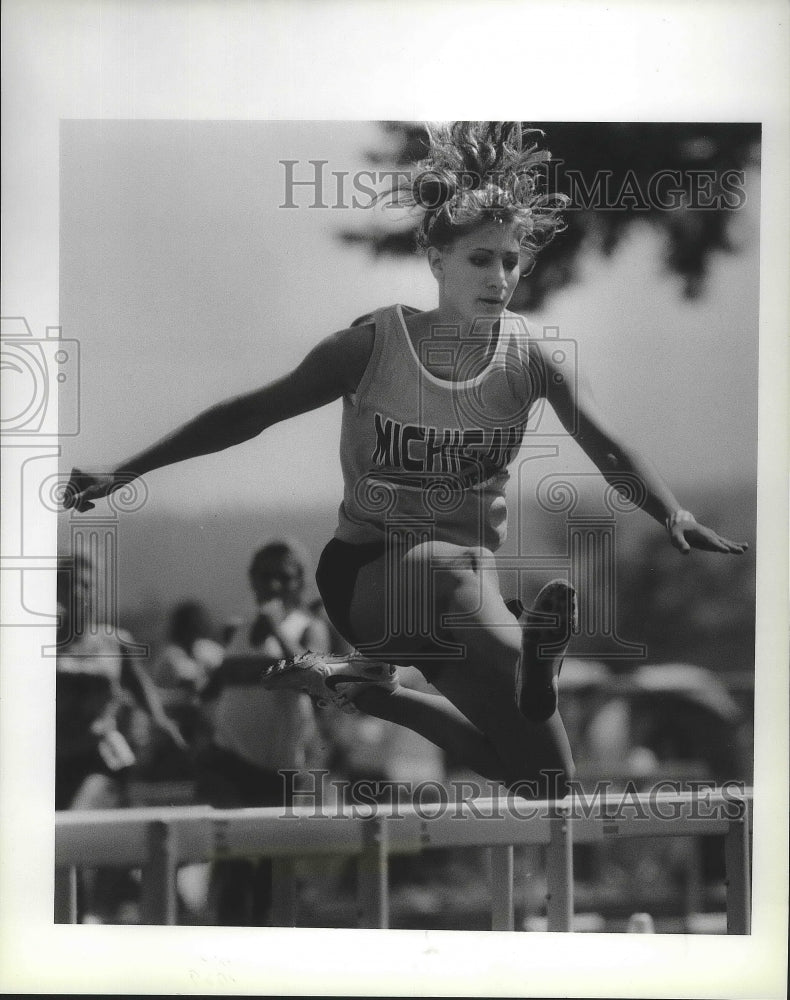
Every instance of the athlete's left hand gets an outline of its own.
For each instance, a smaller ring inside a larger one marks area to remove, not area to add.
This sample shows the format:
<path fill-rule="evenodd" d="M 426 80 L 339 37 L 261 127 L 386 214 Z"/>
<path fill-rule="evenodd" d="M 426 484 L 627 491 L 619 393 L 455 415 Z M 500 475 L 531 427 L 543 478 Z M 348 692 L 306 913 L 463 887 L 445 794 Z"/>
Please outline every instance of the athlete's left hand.
<path fill-rule="evenodd" d="M 689 554 L 692 548 L 696 548 L 707 551 L 738 555 L 743 554 L 749 547 L 747 543 L 732 541 L 721 536 L 713 530 L 701 524 L 688 511 L 679 511 L 667 520 L 667 528 L 672 545 L 685 555 Z"/>

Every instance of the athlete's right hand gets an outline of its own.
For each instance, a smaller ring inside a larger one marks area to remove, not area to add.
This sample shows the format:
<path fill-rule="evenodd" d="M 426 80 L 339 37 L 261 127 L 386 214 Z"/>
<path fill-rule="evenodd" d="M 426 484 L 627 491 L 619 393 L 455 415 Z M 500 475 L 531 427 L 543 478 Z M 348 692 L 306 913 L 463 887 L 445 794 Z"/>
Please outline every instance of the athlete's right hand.
<path fill-rule="evenodd" d="M 93 509 L 95 505 L 93 501 L 107 496 L 128 483 L 131 477 L 127 474 L 107 473 L 98 474 L 86 473 L 73 467 L 63 495 L 63 506 L 67 509 L 73 509 L 82 512 Z"/>

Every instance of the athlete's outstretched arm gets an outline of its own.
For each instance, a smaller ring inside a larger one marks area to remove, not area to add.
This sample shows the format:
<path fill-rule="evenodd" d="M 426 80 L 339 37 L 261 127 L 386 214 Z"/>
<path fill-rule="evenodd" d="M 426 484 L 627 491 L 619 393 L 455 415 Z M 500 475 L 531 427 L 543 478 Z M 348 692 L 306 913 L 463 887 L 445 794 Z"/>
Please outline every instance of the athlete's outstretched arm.
<path fill-rule="evenodd" d="M 629 446 L 608 425 L 598 411 L 589 387 L 581 377 L 574 381 L 557 372 L 547 353 L 540 350 L 540 363 L 542 370 L 541 391 L 556 413 L 563 425 L 596 465 L 606 480 L 616 487 L 623 486 L 623 473 L 636 477 L 642 486 L 642 495 L 638 501 L 640 506 L 667 529 L 671 543 L 683 554 L 688 554 L 692 548 L 731 554 L 742 554 L 748 547 L 747 543 L 734 542 L 719 535 L 713 530 L 699 523 L 690 512 L 682 508 L 656 469 L 645 457 Z"/>
<path fill-rule="evenodd" d="M 373 327 L 359 327 L 334 333 L 318 344 L 293 371 L 255 391 L 232 398 L 213 406 L 155 444 L 122 463 L 109 473 L 93 474 L 74 469 L 64 494 L 64 506 L 82 511 L 94 508 L 93 501 L 111 493 L 130 481 L 154 470 L 192 458 L 220 451 L 253 438 L 269 426 L 304 412 L 318 408 L 356 389 L 372 350 Z"/>

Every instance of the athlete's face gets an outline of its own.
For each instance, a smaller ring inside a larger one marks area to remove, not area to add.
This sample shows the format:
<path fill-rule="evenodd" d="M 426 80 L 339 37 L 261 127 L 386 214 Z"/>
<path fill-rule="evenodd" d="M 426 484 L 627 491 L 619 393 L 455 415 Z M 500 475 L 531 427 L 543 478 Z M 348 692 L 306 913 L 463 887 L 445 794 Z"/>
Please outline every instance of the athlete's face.
<path fill-rule="evenodd" d="M 514 292 L 520 276 L 520 248 L 516 223 L 491 223 L 483 224 L 474 230 L 459 237 L 449 246 L 441 250 L 433 248 L 429 249 L 429 263 L 439 285 L 440 308 L 470 321 L 479 317 L 494 319 L 506 308 Z"/>

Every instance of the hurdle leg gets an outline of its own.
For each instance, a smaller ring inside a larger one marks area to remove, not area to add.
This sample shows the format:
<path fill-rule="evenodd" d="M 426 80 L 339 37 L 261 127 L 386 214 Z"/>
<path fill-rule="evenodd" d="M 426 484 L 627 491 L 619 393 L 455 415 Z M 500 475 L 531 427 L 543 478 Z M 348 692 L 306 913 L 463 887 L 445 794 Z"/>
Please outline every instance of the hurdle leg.
<path fill-rule="evenodd" d="M 699 837 L 690 837 L 688 841 L 688 854 L 685 860 L 684 867 L 684 914 L 687 919 L 691 914 L 700 913 L 703 893 L 702 886 L 702 874 L 701 845 Z"/>
<path fill-rule="evenodd" d="M 295 927 L 297 920 L 297 901 L 296 864 L 294 858 L 272 858 L 272 886 L 271 925 L 281 927 Z"/>
<path fill-rule="evenodd" d="M 388 843 L 388 832 L 386 822 L 378 818 L 365 821 L 365 847 L 357 860 L 357 918 L 359 927 L 387 929 L 389 925 Z"/>
<path fill-rule="evenodd" d="M 142 924 L 161 925 L 175 925 L 177 921 L 177 902 L 176 879 L 177 856 L 174 832 L 166 822 L 151 822 L 147 832 L 147 860 L 142 872 L 141 899 L 141 920 Z"/>
<path fill-rule="evenodd" d="M 54 889 L 54 922 L 60 924 L 68 923 L 73 924 L 77 923 L 78 916 L 77 909 L 77 870 L 75 866 L 55 868 Z"/>
<path fill-rule="evenodd" d="M 745 803 L 740 818 L 731 821 L 725 839 L 725 863 L 727 894 L 727 934 L 749 934 L 751 930 L 751 902 L 749 834 Z"/>
<path fill-rule="evenodd" d="M 514 849 L 512 844 L 503 846 L 491 846 L 490 851 L 492 904 L 491 909 L 491 930 L 510 931 L 514 930 L 514 901 L 513 888 L 514 866 Z"/>
<path fill-rule="evenodd" d="M 567 932 L 572 930 L 573 916 L 573 868 L 571 822 L 567 816 L 553 816 L 550 821 L 550 842 L 547 849 L 547 906 L 548 930 Z"/>

